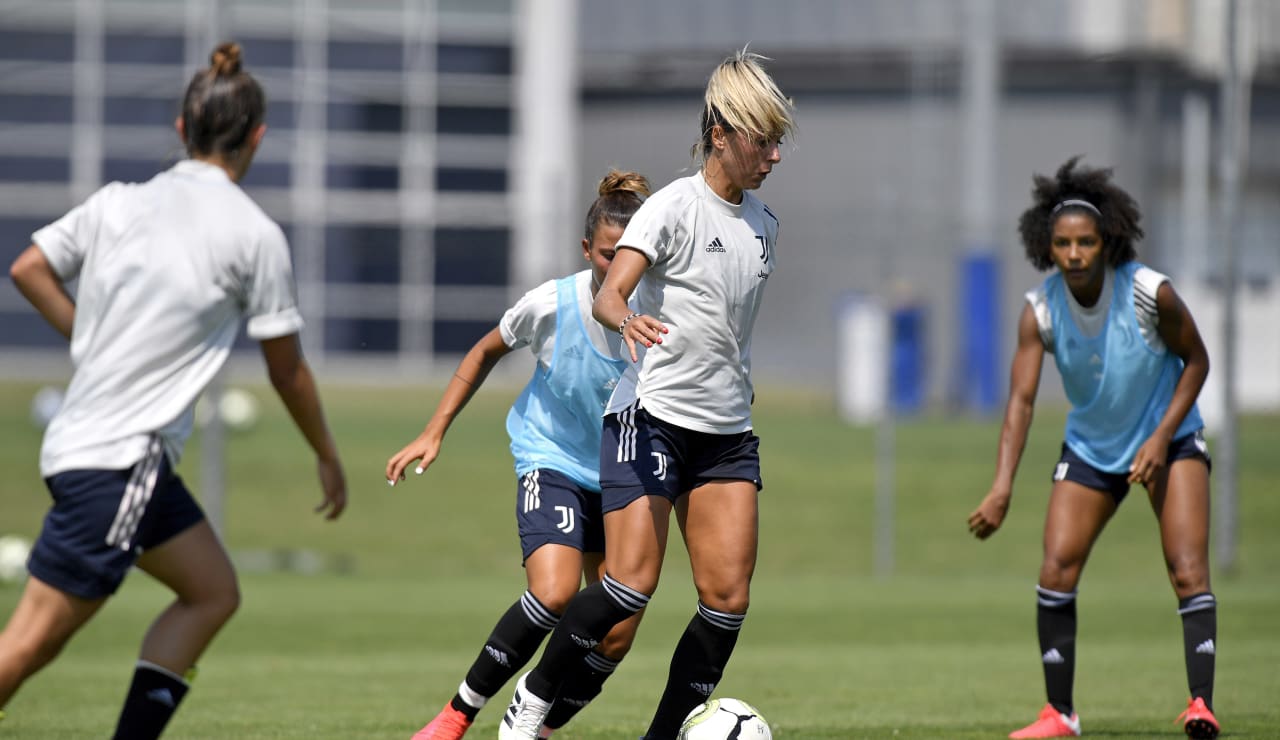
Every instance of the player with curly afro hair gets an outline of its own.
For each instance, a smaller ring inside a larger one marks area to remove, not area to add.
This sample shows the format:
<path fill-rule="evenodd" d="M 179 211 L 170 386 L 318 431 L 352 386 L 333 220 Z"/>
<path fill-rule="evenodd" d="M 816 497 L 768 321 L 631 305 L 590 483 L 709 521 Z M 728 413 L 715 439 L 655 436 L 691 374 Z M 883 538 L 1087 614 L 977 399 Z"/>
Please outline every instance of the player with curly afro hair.
<path fill-rule="evenodd" d="M 1070 159 L 1060 167 L 1053 178 L 1037 175 L 1033 177 L 1034 186 L 1032 190 L 1034 205 L 1024 211 L 1019 220 L 1019 231 L 1028 259 L 1037 270 L 1046 271 L 1054 266 L 1050 245 L 1053 223 L 1059 215 L 1084 212 L 1092 214 L 1102 239 L 1103 254 L 1107 264 L 1118 267 L 1137 258 L 1135 243 L 1145 235 L 1139 224 L 1141 217 L 1136 201 L 1126 192 L 1111 182 L 1113 171 L 1109 168 L 1077 168 L 1080 156 Z"/>
<path fill-rule="evenodd" d="M 1185 660 L 1191 697 L 1180 719 L 1189 737 L 1212 738 L 1220 731 L 1212 710 L 1216 631 L 1216 600 L 1210 588 L 1208 546 L 1210 459 L 1196 400 L 1208 373 L 1209 358 L 1193 318 L 1165 276 L 1138 262 L 1135 245 L 1143 236 L 1137 202 L 1112 181 L 1112 170 L 1080 167 L 1078 156 L 1061 165 L 1054 177 L 1034 176 L 1033 203 L 1020 217 L 1019 227 L 1028 260 L 1039 270 L 1058 268 L 1026 296 L 1011 373 L 1011 387 L 998 447 L 995 476 L 989 492 L 967 521 L 972 534 L 984 540 L 998 530 L 1009 508 L 1015 474 L 1026 442 L 1045 353 L 1053 356 L 1071 406 L 1047 508 L 1038 593 L 1037 627 L 1048 701 L 1035 722 L 1009 735 L 1013 738 L 1069 737 L 1082 733 L 1072 698 L 1075 658 L 1077 587 L 1090 550 L 1134 483 L 1143 484 L 1159 524 L 1163 554 L 1183 625 Z"/>

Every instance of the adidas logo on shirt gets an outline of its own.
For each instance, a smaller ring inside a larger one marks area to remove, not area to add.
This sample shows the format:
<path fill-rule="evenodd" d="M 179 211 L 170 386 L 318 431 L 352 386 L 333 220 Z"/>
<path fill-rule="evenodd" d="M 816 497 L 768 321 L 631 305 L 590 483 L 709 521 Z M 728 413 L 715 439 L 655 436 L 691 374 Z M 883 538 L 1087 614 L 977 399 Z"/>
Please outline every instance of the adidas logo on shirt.
<path fill-rule="evenodd" d="M 1049 651 L 1045 652 L 1042 658 L 1043 663 L 1048 664 L 1061 664 L 1065 663 L 1065 659 L 1056 648 L 1051 648 Z"/>
<path fill-rule="evenodd" d="M 1195 650 L 1196 654 L 1214 655 L 1216 654 L 1214 641 L 1212 639 L 1208 639 L 1198 645 Z"/>
<path fill-rule="evenodd" d="M 712 241 L 705 249 L 706 252 L 710 253 L 714 252 L 721 253 L 727 252 L 721 241 L 717 236 Z"/>

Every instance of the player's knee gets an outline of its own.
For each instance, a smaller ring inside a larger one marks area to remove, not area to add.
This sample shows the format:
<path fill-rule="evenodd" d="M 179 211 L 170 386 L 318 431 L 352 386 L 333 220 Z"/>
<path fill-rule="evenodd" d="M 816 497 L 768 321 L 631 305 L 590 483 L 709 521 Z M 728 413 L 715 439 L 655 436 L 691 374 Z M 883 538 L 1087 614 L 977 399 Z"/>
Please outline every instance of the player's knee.
<path fill-rule="evenodd" d="M 606 573 L 609 578 L 635 592 L 651 596 L 656 592 L 660 577 L 660 562 L 656 565 L 645 563 L 632 567 L 624 567 L 620 564 L 609 562 Z"/>
<path fill-rule="evenodd" d="M 11 672 L 24 680 L 53 660 L 62 650 L 68 641 L 69 635 L 64 636 L 46 632 L 29 633 L 18 639 L 7 640 L 0 660 L 7 664 L 5 673 Z"/>
<path fill-rule="evenodd" d="M 187 599 L 187 604 L 205 614 L 210 621 L 219 624 L 227 623 L 242 604 L 242 596 L 237 580 L 233 577 L 203 590 L 192 599 Z"/>
<path fill-rule="evenodd" d="M 223 593 L 218 602 L 225 621 L 230 619 L 239 609 L 242 603 L 242 595 L 237 583 L 233 583 L 230 589 Z"/>
<path fill-rule="evenodd" d="M 171 585 L 176 595 L 178 603 L 187 608 L 211 615 L 218 615 L 228 619 L 241 605 L 241 593 L 235 571 L 229 568 L 218 568 L 207 571 L 202 579 L 188 578 L 181 582 Z"/>
<path fill-rule="evenodd" d="M 698 589 L 700 602 L 708 607 L 717 611 L 732 614 L 746 614 L 750 603 L 749 588 L 746 583 L 738 587 L 715 589 Z"/>
<path fill-rule="evenodd" d="M 569 603 L 579 591 L 580 581 L 563 578 L 561 579 L 547 579 L 531 584 L 529 590 L 541 605 L 556 615 L 562 615 L 567 608 Z"/>
<path fill-rule="evenodd" d="M 558 589 L 552 591 L 535 594 L 535 597 L 549 610 L 557 615 L 562 615 L 566 610 L 576 591 L 567 589 Z"/>
<path fill-rule="evenodd" d="M 1197 593 L 1209 591 L 1209 577 L 1207 564 L 1202 557 L 1185 555 L 1179 555 L 1166 558 L 1166 563 L 1172 585 L 1175 591 L 1180 597 Z"/>
<path fill-rule="evenodd" d="M 1082 563 L 1079 559 L 1058 555 L 1051 553 L 1046 553 L 1041 569 L 1038 584 L 1045 588 L 1061 592 L 1068 592 L 1074 590 L 1078 584 Z"/>
<path fill-rule="evenodd" d="M 707 577 L 695 578 L 695 584 L 700 602 L 717 611 L 736 614 L 745 614 L 750 604 L 750 575 L 745 573 L 727 573 L 723 574 L 706 574 Z"/>

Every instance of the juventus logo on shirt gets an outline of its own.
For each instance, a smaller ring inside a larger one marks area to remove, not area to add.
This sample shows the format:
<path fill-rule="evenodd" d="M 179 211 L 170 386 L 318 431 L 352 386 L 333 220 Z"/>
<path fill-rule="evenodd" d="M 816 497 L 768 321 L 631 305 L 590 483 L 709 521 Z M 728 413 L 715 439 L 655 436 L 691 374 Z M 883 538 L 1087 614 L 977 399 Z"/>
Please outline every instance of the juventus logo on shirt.
<path fill-rule="evenodd" d="M 770 256 L 770 246 L 765 236 L 761 235 L 756 235 L 755 238 L 761 243 L 761 252 L 759 256 L 761 261 L 767 263 Z"/>

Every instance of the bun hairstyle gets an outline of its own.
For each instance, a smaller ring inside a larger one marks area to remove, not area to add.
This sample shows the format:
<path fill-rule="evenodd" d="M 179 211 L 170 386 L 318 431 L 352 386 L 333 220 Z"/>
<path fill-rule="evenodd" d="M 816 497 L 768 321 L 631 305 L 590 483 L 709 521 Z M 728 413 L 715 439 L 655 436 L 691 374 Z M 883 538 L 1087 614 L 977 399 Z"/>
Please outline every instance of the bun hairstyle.
<path fill-rule="evenodd" d="M 602 222 L 624 228 L 651 191 L 647 178 L 635 172 L 612 170 L 600 182 L 597 189 L 598 196 L 588 211 L 585 224 L 585 237 L 589 242 Z"/>
<path fill-rule="evenodd" d="M 229 77 L 241 71 L 241 64 L 242 51 L 238 43 L 228 42 L 222 44 L 212 52 L 210 70 L 216 77 Z"/>
<path fill-rule="evenodd" d="M 239 150 L 263 121 L 265 108 L 265 97 L 259 83 L 242 68 L 241 46 L 234 42 L 224 42 L 215 48 L 211 54 L 209 67 L 196 73 L 187 87 L 182 103 L 182 117 L 188 153 L 195 155 L 230 155 Z"/>
<path fill-rule="evenodd" d="M 706 88 L 700 122 L 700 138 L 691 150 L 692 158 L 699 164 L 705 161 L 712 151 L 712 131 L 718 124 L 725 132 L 739 131 L 755 140 L 770 140 L 780 138 L 794 130 L 794 104 L 781 91 L 762 65 L 767 58 L 744 49 L 725 59 L 712 73 Z"/>
<path fill-rule="evenodd" d="M 1052 231 L 1057 218 L 1068 213 L 1083 213 L 1094 218 L 1102 241 L 1103 255 L 1109 265 L 1118 266 L 1137 258 L 1135 243 L 1143 238 L 1144 233 L 1139 224 L 1141 216 L 1137 203 L 1131 195 L 1111 182 L 1113 172 L 1111 168 L 1077 167 L 1081 155 L 1065 161 L 1052 178 L 1034 174 L 1032 193 L 1034 204 L 1021 215 L 1018 228 L 1028 260 L 1039 270 L 1047 270 L 1054 266 L 1051 254 Z"/>

